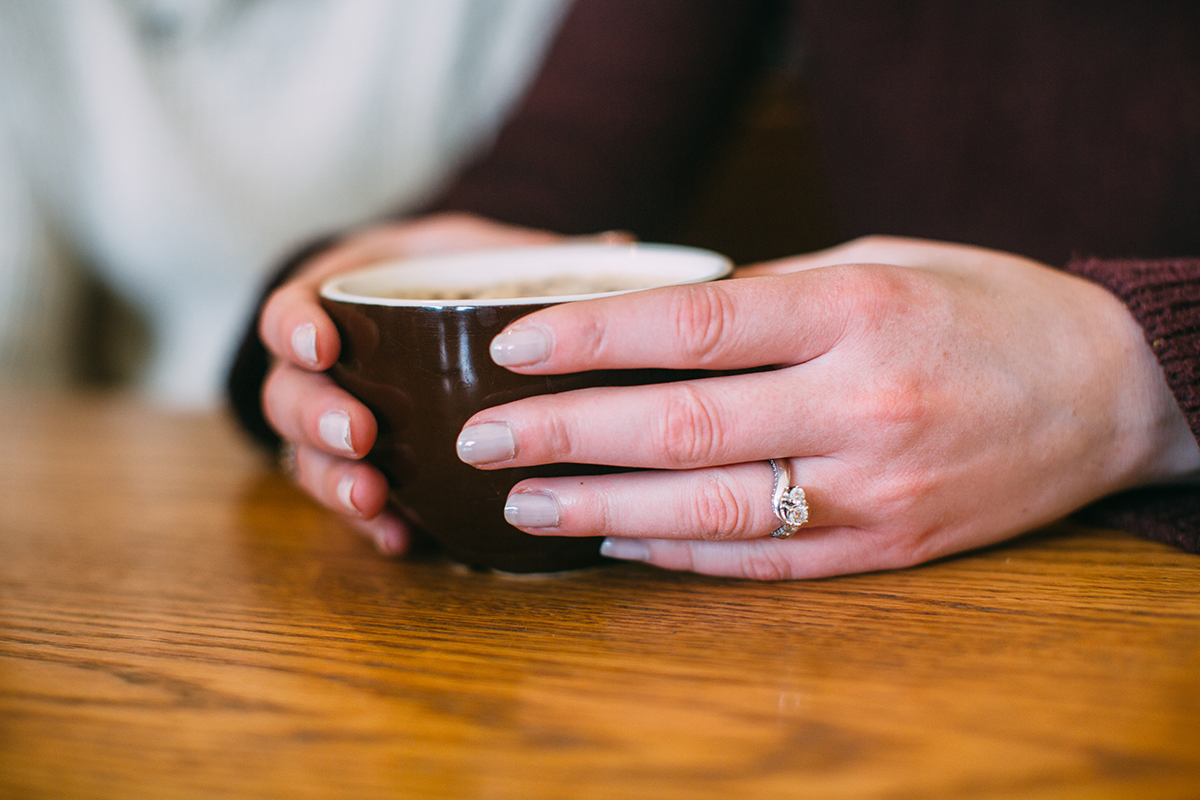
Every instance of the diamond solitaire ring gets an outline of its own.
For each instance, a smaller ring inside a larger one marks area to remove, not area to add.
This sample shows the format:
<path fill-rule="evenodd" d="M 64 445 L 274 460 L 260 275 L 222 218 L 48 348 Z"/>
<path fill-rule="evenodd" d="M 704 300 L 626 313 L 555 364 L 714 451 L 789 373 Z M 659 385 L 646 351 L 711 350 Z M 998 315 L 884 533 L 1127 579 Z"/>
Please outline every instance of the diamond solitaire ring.
<path fill-rule="evenodd" d="M 768 462 L 772 469 L 774 480 L 772 503 L 773 511 L 782 523 L 780 527 L 771 533 L 772 538 L 782 539 L 790 536 L 808 521 L 809 511 L 804 490 L 798 486 L 789 486 L 790 480 L 788 464 L 786 460 L 777 461 L 773 459 Z"/>

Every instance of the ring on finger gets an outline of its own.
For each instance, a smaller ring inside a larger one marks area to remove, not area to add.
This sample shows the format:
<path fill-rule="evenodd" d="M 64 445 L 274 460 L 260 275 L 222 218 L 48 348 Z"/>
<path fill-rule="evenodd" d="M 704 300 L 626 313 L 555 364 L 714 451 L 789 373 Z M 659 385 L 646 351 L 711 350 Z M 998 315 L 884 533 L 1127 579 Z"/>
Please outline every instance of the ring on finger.
<path fill-rule="evenodd" d="M 782 524 L 770 534 L 772 538 L 781 539 L 788 538 L 797 531 L 809 520 L 809 508 L 804 489 L 799 486 L 790 485 L 790 474 L 787 459 L 778 460 L 772 459 L 768 461 L 772 469 L 774 481 L 772 499 L 772 510 Z"/>

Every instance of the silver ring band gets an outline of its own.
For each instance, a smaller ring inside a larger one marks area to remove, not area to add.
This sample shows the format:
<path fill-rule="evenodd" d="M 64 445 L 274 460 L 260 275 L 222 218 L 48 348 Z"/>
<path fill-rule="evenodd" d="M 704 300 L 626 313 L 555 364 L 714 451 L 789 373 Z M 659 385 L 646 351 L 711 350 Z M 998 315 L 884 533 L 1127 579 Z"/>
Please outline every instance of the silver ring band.
<path fill-rule="evenodd" d="M 808 521 L 809 511 L 807 500 L 804 490 L 798 486 L 791 486 L 788 463 L 785 459 L 780 462 L 772 459 L 768 461 L 772 469 L 774 481 L 772 500 L 772 509 L 781 522 L 781 526 L 770 534 L 772 538 L 781 539 L 788 538 L 797 531 Z"/>

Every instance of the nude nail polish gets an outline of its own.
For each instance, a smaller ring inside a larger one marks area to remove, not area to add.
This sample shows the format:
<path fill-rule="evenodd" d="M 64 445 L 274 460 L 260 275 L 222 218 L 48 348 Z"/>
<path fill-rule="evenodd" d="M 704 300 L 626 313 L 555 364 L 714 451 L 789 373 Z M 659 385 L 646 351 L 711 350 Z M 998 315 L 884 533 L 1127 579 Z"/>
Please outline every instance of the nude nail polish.
<path fill-rule="evenodd" d="M 351 437 L 350 418 L 347 412 L 339 410 L 333 410 L 325 413 L 319 420 L 319 434 L 322 441 L 331 448 L 344 453 L 351 454 L 355 452 Z"/>
<path fill-rule="evenodd" d="M 516 455 L 516 445 L 512 431 L 506 422 L 476 424 L 464 428 L 457 439 L 456 447 L 459 458 L 467 464 L 480 465 L 511 459 Z"/>
<path fill-rule="evenodd" d="M 642 540 L 610 537 L 605 539 L 600 546 L 600 554 L 606 557 L 615 559 L 639 561 L 649 561 L 651 556 L 649 548 Z"/>
<path fill-rule="evenodd" d="M 560 513 L 557 499 L 550 493 L 517 493 L 509 496 L 504 511 L 505 520 L 510 524 L 522 528 L 552 528 L 560 525 Z"/>
<path fill-rule="evenodd" d="M 316 326 L 310 323 L 306 323 L 297 326 L 292 333 L 291 342 L 294 354 L 302 361 L 309 366 L 316 366 L 318 362 L 318 356 L 316 348 L 316 341 L 317 331 Z"/>
<path fill-rule="evenodd" d="M 336 492 L 339 500 L 347 510 L 356 514 L 361 512 L 355 505 L 352 498 L 352 493 L 355 483 L 355 477 L 352 475 L 346 475 L 339 481 Z"/>
<path fill-rule="evenodd" d="M 494 338 L 490 345 L 490 354 L 494 363 L 501 366 L 526 366 L 536 364 L 546 360 L 550 353 L 550 341 L 545 331 L 537 328 L 521 328 L 502 333 Z"/>

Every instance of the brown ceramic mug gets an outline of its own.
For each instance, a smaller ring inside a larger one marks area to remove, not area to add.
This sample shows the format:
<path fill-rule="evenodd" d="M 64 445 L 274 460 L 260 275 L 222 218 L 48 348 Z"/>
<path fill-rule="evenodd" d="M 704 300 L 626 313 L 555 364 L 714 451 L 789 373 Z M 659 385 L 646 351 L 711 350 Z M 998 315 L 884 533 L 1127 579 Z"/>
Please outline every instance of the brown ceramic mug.
<path fill-rule="evenodd" d="M 503 509 L 510 488 L 527 477 L 600 473 L 604 467 L 566 464 L 484 471 L 460 462 L 454 445 L 464 423 L 480 410 L 530 396 L 588 387 L 653 383 L 685 377 L 680 373 L 661 370 L 600 371 L 565 375 L 531 376 L 515 374 L 491 362 L 489 342 L 512 320 L 549 305 L 661 286 L 701 282 L 727 277 L 733 267 L 725 257 L 708 251 L 654 244 L 618 245 L 570 244 L 556 246 L 468 252 L 392 262 L 339 276 L 322 285 L 322 303 L 340 330 L 341 356 L 330 372 L 336 382 L 371 408 L 380 428 L 376 444 L 366 458 L 384 472 L 398 501 L 416 514 L 421 525 L 453 558 L 467 564 L 514 572 L 544 572 L 580 568 L 600 561 L 597 538 L 534 537 L 515 529 L 504 520 Z"/>

